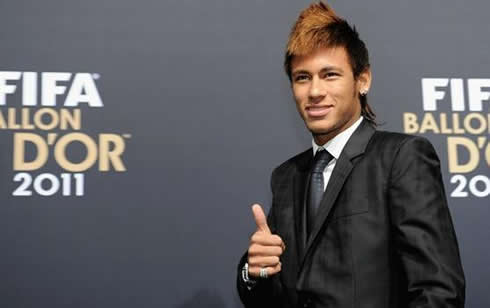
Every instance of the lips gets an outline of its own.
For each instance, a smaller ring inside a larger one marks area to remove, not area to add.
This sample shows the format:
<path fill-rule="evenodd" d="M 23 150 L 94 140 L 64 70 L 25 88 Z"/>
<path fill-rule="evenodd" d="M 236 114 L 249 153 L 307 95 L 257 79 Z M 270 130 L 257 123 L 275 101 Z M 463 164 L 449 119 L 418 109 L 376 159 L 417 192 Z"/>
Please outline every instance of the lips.
<path fill-rule="evenodd" d="M 330 105 L 326 106 L 325 105 L 321 106 L 315 106 L 317 105 L 313 106 L 309 106 L 305 108 L 306 112 L 308 116 L 314 118 L 323 117 L 327 115 L 333 107 L 333 106 Z"/>

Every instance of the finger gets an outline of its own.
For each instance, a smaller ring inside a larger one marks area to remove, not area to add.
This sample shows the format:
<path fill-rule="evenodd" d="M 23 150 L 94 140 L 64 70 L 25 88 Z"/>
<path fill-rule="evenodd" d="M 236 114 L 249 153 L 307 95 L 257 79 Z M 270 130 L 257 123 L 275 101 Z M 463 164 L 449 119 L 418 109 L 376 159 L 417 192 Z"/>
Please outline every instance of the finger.
<path fill-rule="evenodd" d="M 284 248 L 284 244 L 281 238 L 277 235 L 268 234 L 264 232 L 258 231 L 253 234 L 250 240 L 250 244 L 257 244 L 265 246 L 279 246 Z"/>
<path fill-rule="evenodd" d="M 276 266 L 272 267 L 265 267 L 267 274 L 268 277 L 272 276 L 280 272 L 283 264 L 279 263 Z M 249 276 L 251 276 L 255 278 L 260 278 L 260 269 L 263 267 L 252 266 L 251 268 L 249 265 Z"/>
<path fill-rule="evenodd" d="M 267 224 L 267 222 L 265 214 L 262 208 L 259 204 L 255 204 L 252 206 L 252 210 L 253 214 L 258 230 L 260 230 L 269 234 L 271 233 L 271 232 Z"/>
<path fill-rule="evenodd" d="M 264 267 L 275 267 L 280 261 L 279 257 L 277 256 L 253 256 L 249 257 L 248 262 L 249 266 Z"/>
<path fill-rule="evenodd" d="M 252 244 L 249 248 L 248 253 L 249 256 L 278 256 L 278 258 L 281 254 L 282 256 L 283 250 L 280 246 L 264 246 L 256 244 Z"/>

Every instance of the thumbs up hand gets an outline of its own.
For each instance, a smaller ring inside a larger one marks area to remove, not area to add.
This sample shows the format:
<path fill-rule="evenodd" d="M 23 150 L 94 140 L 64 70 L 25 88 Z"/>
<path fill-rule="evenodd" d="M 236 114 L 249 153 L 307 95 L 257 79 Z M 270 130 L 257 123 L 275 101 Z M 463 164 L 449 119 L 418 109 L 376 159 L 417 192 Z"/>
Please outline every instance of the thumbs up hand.
<path fill-rule="evenodd" d="M 260 272 L 261 268 L 265 268 L 268 277 L 274 275 L 281 271 L 281 266 L 280 257 L 285 249 L 285 245 L 281 238 L 278 235 L 272 234 L 267 224 L 266 217 L 262 208 L 259 204 L 253 204 L 252 209 L 253 215 L 257 226 L 257 230 L 251 237 L 248 252 L 248 265 L 249 275 L 255 278 L 260 277 Z"/>

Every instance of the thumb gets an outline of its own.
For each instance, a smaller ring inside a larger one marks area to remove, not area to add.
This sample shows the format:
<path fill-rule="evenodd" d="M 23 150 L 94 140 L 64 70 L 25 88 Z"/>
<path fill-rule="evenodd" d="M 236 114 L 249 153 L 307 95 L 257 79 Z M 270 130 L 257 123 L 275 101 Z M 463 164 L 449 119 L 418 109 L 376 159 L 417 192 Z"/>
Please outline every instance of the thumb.
<path fill-rule="evenodd" d="M 262 208 L 259 204 L 255 204 L 252 206 L 252 210 L 253 214 L 258 230 L 271 234 L 271 232 L 267 224 L 267 222 L 266 217 Z"/>

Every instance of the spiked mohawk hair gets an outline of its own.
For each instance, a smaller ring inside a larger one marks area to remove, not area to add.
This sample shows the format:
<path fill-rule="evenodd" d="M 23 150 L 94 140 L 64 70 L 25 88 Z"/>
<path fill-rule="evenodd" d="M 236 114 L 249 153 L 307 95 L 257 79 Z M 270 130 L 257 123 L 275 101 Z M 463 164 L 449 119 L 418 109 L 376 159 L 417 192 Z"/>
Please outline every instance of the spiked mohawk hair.
<path fill-rule="evenodd" d="M 312 4 L 301 12 L 290 33 L 285 54 L 284 67 L 290 81 L 292 81 L 291 73 L 291 64 L 294 56 L 300 56 L 309 54 L 319 48 L 344 47 L 347 53 L 355 80 L 359 75 L 370 67 L 368 51 L 364 43 L 360 38 L 356 29 L 348 24 L 346 20 L 337 15 L 333 9 L 326 3 L 321 1 Z M 361 113 L 368 122 L 375 126 L 377 125 L 374 112 L 368 104 L 366 95 L 359 95 L 361 106 Z"/>

